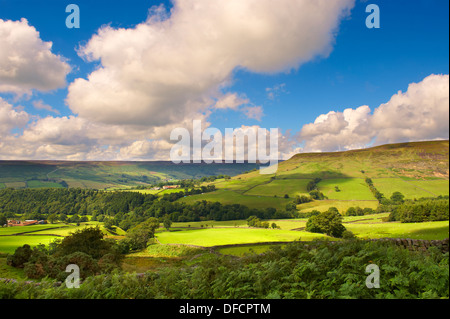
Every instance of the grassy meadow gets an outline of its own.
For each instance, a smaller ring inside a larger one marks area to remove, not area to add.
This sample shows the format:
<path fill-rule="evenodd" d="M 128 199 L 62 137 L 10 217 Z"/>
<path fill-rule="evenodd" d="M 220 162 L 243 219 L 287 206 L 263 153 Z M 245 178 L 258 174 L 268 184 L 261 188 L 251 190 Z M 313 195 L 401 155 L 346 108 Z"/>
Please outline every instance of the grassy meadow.
<path fill-rule="evenodd" d="M 103 223 L 95 222 L 89 222 L 85 223 L 81 223 L 79 226 L 72 224 L 63 224 L 63 223 L 39 225 L 21 226 L 8 227 L 0 228 L 0 253 L 14 253 L 15 249 L 25 244 L 28 244 L 32 247 L 42 244 L 47 245 L 56 239 L 60 239 L 80 229 L 87 227 L 94 227 L 98 225 L 105 235 L 105 236 L 116 237 L 125 235 L 125 232 L 119 228 L 116 228 L 116 233 L 112 233 L 103 227 Z"/>
<path fill-rule="evenodd" d="M 325 235 L 287 230 L 269 229 L 264 229 L 244 228 L 215 228 L 195 229 L 179 231 L 169 231 L 158 233 L 157 238 L 161 244 L 180 244 L 207 247 L 225 245 L 244 244 L 264 242 L 282 242 L 298 240 L 307 241 L 326 237 Z"/>

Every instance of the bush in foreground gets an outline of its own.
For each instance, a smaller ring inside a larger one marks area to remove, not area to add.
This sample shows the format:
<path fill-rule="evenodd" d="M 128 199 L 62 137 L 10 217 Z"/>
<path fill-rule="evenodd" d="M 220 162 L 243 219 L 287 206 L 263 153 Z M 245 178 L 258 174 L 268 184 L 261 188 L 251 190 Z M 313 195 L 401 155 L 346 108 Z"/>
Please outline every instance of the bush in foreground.
<path fill-rule="evenodd" d="M 115 271 L 110 274 L 88 277 L 81 285 L 79 289 L 69 289 L 64 286 L 55 287 L 53 281 L 44 281 L 39 285 L 33 284 L 0 282 L 0 298 L 39 298 L 116 299 L 141 298 L 154 299 L 158 298 L 195 299 L 231 299 L 264 298 L 303 299 L 309 298 L 320 299 L 350 298 L 359 299 L 384 299 L 449 298 L 449 274 L 448 253 L 444 254 L 431 248 L 427 254 L 406 250 L 387 242 L 369 242 L 354 240 L 340 243 L 314 242 L 307 244 L 298 242 L 274 249 L 263 255 L 255 255 L 237 259 L 225 256 L 212 255 L 190 266 L 168 267 L 139 276 Z M 368 264 L 377 264 L 380 269 L 380 289 L 370 289 L 366 287 L 365 282 L 368 275 L 365 271 Z"/>

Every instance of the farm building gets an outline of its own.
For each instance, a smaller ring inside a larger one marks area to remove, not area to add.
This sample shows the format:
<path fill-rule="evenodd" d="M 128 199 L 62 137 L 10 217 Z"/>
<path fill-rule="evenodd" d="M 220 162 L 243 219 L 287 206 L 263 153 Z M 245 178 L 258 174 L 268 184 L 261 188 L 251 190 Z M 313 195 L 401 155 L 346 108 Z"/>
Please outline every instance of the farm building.
<path fill-rule="evenodd" d="M 48 223 L 44 220 L 39 220 L 41 221 L 35 220 L 27 220 L 23 221 L 19 220 L 8 220 L 8 224 L 7 225 L 8 227 L 19 226 L 26 226 L 40 224 L 45 224 Z"/>
<path fill-rule="evenodd" d="M 164 188 L 162 189 L 176 189 L 180 187 L 179 185 L 167 185 L 162 187 Z"/>

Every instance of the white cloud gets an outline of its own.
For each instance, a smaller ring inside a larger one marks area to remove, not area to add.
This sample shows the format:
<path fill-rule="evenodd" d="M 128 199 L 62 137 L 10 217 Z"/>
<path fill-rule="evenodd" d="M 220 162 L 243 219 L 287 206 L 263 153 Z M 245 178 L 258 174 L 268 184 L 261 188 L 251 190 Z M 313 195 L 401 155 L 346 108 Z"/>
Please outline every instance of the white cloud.
<path fill-rule="evenodd" d="M 38 110 L 46 110 L 50 112 L 52 112 L 59 115 L 60 113 L 59 111 L 51 107 L 50 105 L 46 104 L 41 100 L 37 100 L 32 102 L 34 108 Z"/>
<path fill-rule="evenodd" d="M 19 110 L 4 100 L 0 96 L 0 136 L 3 140 L 10 132 L 14 128 L 20 128 L 24 127 L 30 118 L 28 114 L 24 110 Z"/>
<path fill-rule="evenodd" d="M 387 143 L 417 140 L 445 139 L 449 138 L 449 75 L 430 75 L 422 81 L 418 83 L 413 83 L 409 85 L 408 89 L 405 93 L 399 92 L 392 97 L 387 103 L 381 105 L 375 110 L 370 123 L 373 130 L 376 131 L 376 143 Z"/>
<path fill-rule="evenodd" d="M 369 106 L 362 106 L 355 109 L 348 108 L 342 112 L 331 112 L 318 116 L 314 123 L 304 125 L 298 135 L 299 141 L 304 142 L 304 151 L 331 151 L 361 148 L 370 145 L 373 141 L 373 145 L 410 141 L 445 139 L 449 139 L 449 75 L 430 75 L 420 82 L 410 84 L 406 93 L 398 92 L 386 103 L 381 105 L 373 111 L 372 115 Z"/>
<path fill-rule="evenodd" d="M 335 31 L 341 18 L 352 8 L 354 0 L 339 0 L 333 1 L 283 0 L 279 1 L 267 0 L 176 0 L 169 16 L 161 7 L 154 9 L 148 19 L 134 28 L 127 29 L 123 28 L 115 29 L 108 26 L 101 28 L 78 53 L 88 61 L 100 60 L 102 66 L 90 74 L 87 79 L 76 79 L 70 86 L 66 102 L 74 113 L 92 121 L 113 124 L 164 125 L 178 122 L 185 118 L 193 118 L 193 114 L 204 112 L 214 104 L 213 96 L 219 96 L 221 91 L 232 83 L 233 70 L 240 68 L 259 73 L 272 73 L 290 70 L 318 56 L 327 56 L 331 50 Z"/>
<path fill-rule="evenodd" d="M 252 104 L 246 96 L 233 93 L 223 93 L 232 85 L 234 72 L 239 68 L 258 73 L 277 73 L 291 70 L 316 57 L 326 57 L 331 51 L 336 30 L 340 21 L 354 5 L 354 0 L 317 1 L 301 0 L 175 0 L 170 14 L 163 7 L 153 8 L 147 20 L 131 29 L 103 27 L 77 53 L 87 61 L 100 61 L 100 66 L 85 78 L 78 78 L 69 85 L 66 102 L 74 114 L 70 116 L 37 118 L 24 128 L 21 135 L 3 138 L 0 146 L 1 158 L 82 159 L 92 160 L 135 159 L 169 159 L 170 131 L 177 126 L 191 130 L 192 119 L 201 119 L 204 129 L 210 125 L 206 118 L 217 109 L 229 109 L 242 112 L 249 118 L 260 120 L 263 115 L 263 108 Z M 18 94 L 31 94 L 32 90 L 49 91 L 65 85 L 65 77 L 71 69 L 63 58 L 51 53 L 52 43 L 42 41 L 37 31 L 23 18 L 20 22 L 2 21 L 0 63 L 0 92 L 12 92 Z M 27 113 L 8 109 L 10 127 L 25 124 L 30 118 Z M 54 108 L 36 100 L 33 107 L 55 112 Z M 10 39 L 16 39 L 20 45 L 12 46 Z M 11 120 L 20 115 L 22 120 Z M 24 64 L 16 63 L 15 57 Z M 292 142 L 283 141 L 285 146 Z M 4 52 L 3 47 L 11 48 Z"/>
<path fill-rule="evenodd" d="M 263 115 L 263 110 L 261 106 L 247 106 L 242 109 L 245 115 L 250 119 L 254 119 L 258 121 L 261 121 L 261 119 L 264 114 Z"/>
<path fill-rule="evenodd" d="M 250 100 L 249 99 L 245 97 L 239 96 L 235 93 L 228 93 L 224 95 L 215 103 L 214 108 L 219 109 L 229 109 L 236 110 L 242 105 L 249 104 Z"/>
<path fill-rule="evenodd" d="M 370 110 L 369 106 L 362 106 L 356 109 L 347 109 L 342 112 L 336 112 L 332 111 L 327 114 L 319 116 L 314 123 L 304 125 L 299 135 L 299 139 L 306 142 L 304 147 L 305 151 L 329 151 L 355 149 L 363 147 L 371 141 L 371 135 L 361 134 L 361 127 L 365 122 Z"/>
<path fill-rule="evenodd" d="M 56 55 L 51 52 L 52 46 L 52 42 L 45 42 L 40 39 L 40 35 L 33 26 L 29 25 L 27 20 L 23 18 L 20 21 L 0 20 L 0 92 L 8 92 L 13 93 L 19 96 L 26 94 L 30 95 L 34 89 L 41 91 L 49 91 L 66 86 L 66 76 L 71 69 L 61 56 Z"/>

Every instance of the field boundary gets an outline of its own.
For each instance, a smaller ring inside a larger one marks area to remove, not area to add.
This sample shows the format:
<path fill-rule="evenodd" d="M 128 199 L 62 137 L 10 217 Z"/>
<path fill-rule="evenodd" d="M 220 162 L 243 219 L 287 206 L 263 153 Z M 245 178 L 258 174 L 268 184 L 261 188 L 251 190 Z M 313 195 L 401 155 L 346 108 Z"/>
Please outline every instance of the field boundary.
<path fill-rule="evenodd" d="M 426 240 L 403 238 L 378 238 L 376 239 L 360 239 L 361 241 L 370 242 L 388 242 L 397 246 L 414 251 L 421 251 L 425 252 L 432 247 L 436 247 L 441 250 L 442 253 L 446 253 L 449 252 L 449 238 L 442 240 Z M 208 248 L 216 253 L 220 254 L 219 249 L 228 248 L 246 247 L 247 246 L 279 245 L 295 243 L 302 243 L 306 247 L 313 247 L 317 244 L 327 243 L 334 244 L 345 243 L 345 241 L 339 240 L 322 240 L 317 242 L 311 241 L 298 241 L 270 242 L 250 243 L 238 244 L 220 245 L 208 247 Z"/>
<path fill-rule="evenodd" d="M 64 228 L 69 227 L 67 226 L 59 226 L 61 227 L 57 227 L 47 228 L 42 230 L 38 229 L 39 230 L 33 230 L 19 233 L 0 235 L 0 237 L 15 236 L 22 236 L 37 232 L 43 232 L 49 230 Z M 32 234 L 35 235 L 43 235 L 60 236 L 64 237 L 63 235 L 55 234 L 51 234 L 43 233 L 41 234 Z"/>

